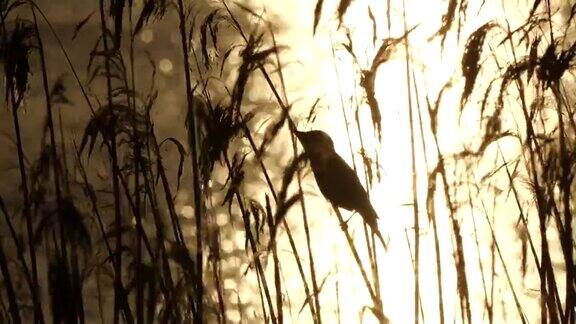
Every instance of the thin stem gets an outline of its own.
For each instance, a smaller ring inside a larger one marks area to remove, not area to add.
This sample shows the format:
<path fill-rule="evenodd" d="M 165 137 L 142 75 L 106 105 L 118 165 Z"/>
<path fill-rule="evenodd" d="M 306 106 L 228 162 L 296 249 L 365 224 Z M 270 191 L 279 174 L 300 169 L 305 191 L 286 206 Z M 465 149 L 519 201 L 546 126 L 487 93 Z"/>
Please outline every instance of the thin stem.
<path fill-rule="evenodd" d="M 436 265 L 436 271 L 438 291 L 438 303 L 439 319 L 441 324 L 445 323 L 445 317 L 442 279 L 441 252 L 438 231 L 437 216 L 434 203 L 434 199 L 436 195 L 436 178 L 438 174 L 438 170 L 436 166 L 433 171 L 429 173 L 427 178 L 428 182 L 428 189 L 426 199 L 426 209 L 429 221 L 432 223 L 433 231 L 435 253 Z M 424 132 L 422 110 L 420 104 L 418 86 L 414 70 L 412 72 L 412 77 L 417 103 L 418 119 L 420 136 L 422 148 L 426 170 L 429 170 L 429 164 L 427 154 L 427 149 Z"/>
<path fill-rule="evenodd" d="M 375 306 L 372 310 L 373 310 L 374 314 L 381 323 L 385 323 L 386 319 L 383 313 L 383 310 L 377 307 L 380 303 L 371 283 L 368 278 L 364 265 L 363 265 L 353 241 L 353 239 L 348 231 L 346 223 L 342 215 L 337 206 L 332 205 L 333 209 L 337 217 L 343 232 L 344 232 L 345 236 L 354 258 L 358 266 L 362 276 L 365 285 Z"/>
<path fill-rule="evenodd" d="M 302 187 L 302 173 L 299 167 L 297 171 L 298 193 L 300 196 L 300 203 L 306 239 L 312 283 L 313 289 L 314 291 L 313 298 L 315 306 L 315 317 L 314 319 L 317 324 L 322 324 L 320 300 L 319 296 L 320 292 L 318 287 L 316 273 L 311 241 L 308 218 L 304 195 Z M 281 64 L 278 51 L 276 51 L 275 56 L 279 73 L 284 99 L 286 106 L 289 106 Z M 295 158 L 298 156 L 298 152 L 296 143 L 295 134 L 290 134 L 293 152 Z M 274 47 L 277 47 L 277 45 L 274 34 L 271 27 L 269 26 Z"/>
<path fill-rule="evenodd" d="M 200 324 L 204 321 L 203 304 L 204 287 L 203 284 L 203 250 L 202 237 L 203 233 L 202 220 L 203 213 L 202 190 L 200 184 L 200 171 L 198 159 L 196 131 L 197 131 L 195 110 L 193 102 L 193 91 L 191 87 L 190 63 L 188 55 L 189 47 L 187 39 L 185 10 L 183 0 L 178 0 L 179 29 L 182 47 L 182 54 L 186 86 L 186 95 L 188 111 L 191 117 L 189 121 L 190 147 L 192 163 L 194 204 L 194 209 L 196 224 L 196 309 L 197 312 L 193 322 Z"/>
<path fill-rule="evenodd" d="M 405 53 L 406 72 L 407 84 L 409 115 L 410 143 L 411 147 L 412 177 L 412 192 L 413 216 L 414 228 L 415 250 L 415 262 L 414 285 L 415 289 L 414 296 L 414 323 L 419 324 L 419 306 L 420 294 L 419 271 L 420 247 L 420 238 L 419 211 L 417 187 L 417 175 L 415 151 L 414 126 L 413 116 L 414 112 L 412 101 L 412 97 L 410 57 L 408 35 L 405 38 Z M 408 32 L 406 17 L 405 1 L 403 0 L 403 20 L 405 33 Z"/>
<path fill-rule="evenodd" d="M 134 116 L 132 123 L 133 135 L 132 133 L 133 151 L 134 185 L 135 215 L 137 234 L 135 239 L 136 241 L 136 266 L 134 275 L 134 279 L 136 283 L 136 324 L 144 324 L 144 282 L 141 275 L 142 267 L 142 239 L 143 234 L 142 225 L 141 205 L 140 184 L 140 168 L 141 150 L 139 136 L 137 132 L 138 127 L 137 122 L 137 117 L 138 113 L 135 100 L 135 95 L 128 95 L 127 100 L 132 109 Z M 130 34 L 129 41 L 130 39 L 129 55 L 130 59 L 131 89 L 136 94 L 135 79 L 135 72 L 134 67 L 135 63 L 134 50 L 133 12 L 132 3 L 128 5 L 129 27 Z"/>
<path fill-rule="evenodd" d="M 380 303 L 378 307 L 383 308 L 378 269 L 376 258 L 376 248 L 374 242 L 374 233 L 370 235 L 367 224 L 364 221 L 363 225 L 365 238 L 368 251 L 371 269 L 374 282 L 377 299 Z M 336 77 L 336 81 L 338 88 L 339 96 L 344 123 L 347 135 L 348 143 L 350 151 L 352 164 L 352 168 L 357 172 L 357 168 L 354 157 L 354 152 L 351 140 L 351 134 L 349 128 L 348 118 L 346 113 L 340 81 L 340 77 L 336 62 L 336 54 L 331 34 L 330 36 L 332 60 Z M 359 120 L 357 119 L 359 138 L 363 149 L 364 149 L 363 140 Z M 367 192 L 370 187 L 369 179 L 366 176 Z M 372 236 L 372 243 L 370 240 L 370 236 Z"/>
<path fill-rule="evenodd" d="M 116 135 L 112 129 L 112 137 L 104 140 L 110 142 L 109 153 L 111 157 L 112 171 L 112 180 L 114 199 L 114 227 L 116 242 L 114 257 L 115 262 L 113 263 L 114 267 L 114 305 L 113 318 L 114 324 L 118 324 L 120 319 L 119 317 L 122 304 L 122 242 L 122 233 L 121 228 L 122 224 L 120 195 L 118 178 L 120 172 L 118 163 Z M 111 79 L 110 56 L 108 42 L 108 30 L 106 26 L 104 7 L 104 0 L 100 0 L 99 6 L 102 40 L 104 48 L 104 61 L 106 77 L 106 85 L 108 109 L 113 109 L 113 99 Z"/>
<path fill-rule="evenodd" d="M 564 322 L 569 323 L 574 322 L 575 291 L 574 290 L 574 261 L 572 247 L 573 240 L 572 235 L 572 225 L 571 198 L 571 192 L 572 178 L 571 173 L 572 165 L 567 148 L 564 120 L 562 112 L 563 102 L 559 87 L 554 84 L 553 89 L 558 107 L 557 108 L 557 113 L 559 125 L 560 156 L 561 172 L 560 186 L 562 193 L 562 202 L 564 209 L 564 230 L 561 237 L 564 252 L 566 267 L 566 288 Z"/>
<path fill-rule="evenodd" d="M 503 266 L 508 283 L 513 295 L 514 301 L 522 323 L 525 324 L 527 323 L 526 318 L 518 298 L 511 279 L 510 274 L 505 263 L 504 259 L 495 235 L 495 231 L 493 227 L 492 223 L 488 217 L 488 213 L 486 212 L 486 208 L 483 201 L 481 201 L 484 210 L 484 214 L 487 222 L 490 228 L 491 233 L 492 237 L 494 243 L 501 262 Z"/>
<path fill-rule="evenodd" d="M 239 192 L 237 188 L 234 189 L 234 194 L 238 203 L 239 208 L 242 214 L 245 230 L 246 235 L 251 249 L 254 262 L 256 266 L 257 272 L 261 282 L 269 309 L 272 323 L 277 323 L 277 319 L 275 315 L 273 304 L 263 268 L 261 263 L 257 249 L 257 244 L 255 239 L 250 228 L 250 220 L 249 215 L 244 205 L 243 199 Z M 232 165 L 227 155 L 223 155 L 229 172 L 232 172 Z"/>
<path fill-rule="evenodd" d="M 298 269 L 301 278 L 303 283 L 306 296 L 310 296 L 310 290 L 304 272 L 302 263 L 291 231 L 285 218 L 282 218 L 282 224 L 286 230 L 287 235 Z M 246 135 L 251 147 L 255 154 L 265 178 L 267 184 L 270 189 L 276 203 L 278 203 L 278 197 L 273 185 L 268 171 L 265 166 L 259 150 L 256 145 L 248 127 L 244 126 L 243 130 Z M 287 108 L 276 89 L 266 70 L 260 65 L 259 67 L 275 97 L 282 109 L 287 110 Z M 237 29 L 246 43 L 249 42 L 239 23 L 234 16 L 225 2 L 223 0 L 222 4 L 224 5 L 234 24 Z M 307 303 L 314 319 L 319 318 L 316 316 L 317 312 L 314 307 L 315 303 Z M 288 114 L 288 120 L 290 129 L 296 129 Z M 292 143 L 294 149 L 294 139 Z"/>

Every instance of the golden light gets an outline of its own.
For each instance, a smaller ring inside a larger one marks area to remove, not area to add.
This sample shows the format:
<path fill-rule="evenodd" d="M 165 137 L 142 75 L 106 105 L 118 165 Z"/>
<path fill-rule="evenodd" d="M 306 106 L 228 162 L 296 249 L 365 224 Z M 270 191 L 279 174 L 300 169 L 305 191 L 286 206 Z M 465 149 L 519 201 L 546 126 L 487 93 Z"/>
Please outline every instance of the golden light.
<path fill-rule="evenodd" d="M 1 315 L 12 322 L 71 321 L 134 322 L 329 323 L 468 323 L 536 322 L 573 323 L 576 315 L 576 269 L 574 265 L 574 199 L 576 172 L 576 91 L 576 0 L 520 1 L 451 0 L 177 0 L 92 1 L 93 7 L 71 1 L 20 6 L 21 0 L 0 1 L 3 16 L 0 42 L 6 117 L 0 134 L 7 143 L 1 163 L 6 185 L 0 193 L 0 234 Z M 59 296 L 78 299 L 67 308 L 53 301 Z"/>
<path fill-rule="evenodd" d="M 289 65 L 283 70 L 290 100 L 321 97 L 321 105 L 328 108 L 319 113 L 315 123 L 305 127 L 327 131 L 334 141 L 337 152 L 352 165 L 358 165 L 357 174 L 366 182 L 361 164 L 359 131 L 363 133 L 363 144 L 370 158 L 379 157 L 382 178 L 371 185 L 371 200 L 380 215 L 380 230 L 391 238 L 388 251 L 378 248 L 379 276 L 385 315 L 395 323 L 414 322 L 414 268 L 411 256 L 414 252 L 414 232 L 411 177 L 412 173 L 408 99 L 411 94 L 415 111 L 413 117 L 415 128 L 414 134 L 420 224 L 420 285 L 421 303 L 427 322 L 436 322 L 438 318 L 438 282 L 435 266 L 437 262 L 432 227 L 426 216 L 427 175 L 437 160 L 434 141 L 427 126 L 421 134 L 418 124 L 429 125 L 429 118 L 425 108 L 428 94 L 434 100 L 444 85 L 452 83 L 443 96 L 438 143 L 443 152 L 459 152 L 464 144 L 473 141 L 481 126 L 476 109 L 464 109 L 461 114 L 460 99 L 463 84 L 460 63 L 467 37 L 486 21 L 507 19 L 512 24 L 525 18 L 528 9 L 503 8 L 500 2 L 486 3 L 480 10 L 481 1 L 469 1 L 467 18 L 457 39 L 455 30 L 449 32 L 442 48 L 440 37 L 432 37 L 439 28 L 447 5 L 446 1 L 406 1 L 405 11 L 397 0 L 392 9 L 393 29 L 388 31 L 386 25 L 386 1 L 353 1 L 343 21 L 349 30 L 358 65 L 340 44 L 348 42 L 342 30 L 335 32 L 337 22 L 327 14 L 323 15 L 315 35 L 309 38 L 310 24 L 293 23 L 301 20 L 312 21 L 310 2 L 250 2 L 251 6 L 261 9 L 267 19 L 280 21 L 284 28 L 276 36 L 279 44 L 291 44 L 281 55 L 284 62 L 298 61 L 302 65 Z M 307 208 L 314 213 L 311 230 L 316 241 L 325 242 L 324 246 L 312 246 L 318 278 L 329 278 L 321 296 L 324 317 L 333 320 L 338 312 L 342 323 L 364 322 L 369 323 L 377 321 L 364 307 L 371 305 L 370 298 L 334 216 L 322 198 L 306 197 Z M 487 260 L 491 239 L 489 225 L 475 208 L 462 208 L 461 215 L 474 215 L 474 224 L 470 219 L 462 222 L 461 232 L 466 254 L 473 322 L 481 322 L 486 319 L 481 278 L 489 273 L 478 273 L 478 260 Z M 367 69 L 382 40 L 387 37 L 398 37 L 404 33 L 402 12 L 406 12 L 406 26 L 417 28 L 410 35 L 411 84 L 407 85 L 405 47 L 401 44 L 389 60 L 379 68 L 376 80 L 376 95 L 382 115 L 382 142 L 374 136 L 369 106 L 363 100 L 363 90 L 359 84 L 359 68 Z M 459 316 L 457 275 L 453 257 L 454 249 L 446 201 L 437 195 L 434 200 L 441 254 L 444 317 L 447 322 L 457 321 Z M 360 216 L 354 216 L 348 224 L 365 263 L 368 259 Z M 519 154 L 518 142 L 503 139 L 498 146 L 510 158 Z M 301 286 L 301 279 L 295 275 L 287 275 L 284 279 L 292 298 Z M 285 274 L 297 273 L 290 252 L 280 254 Z M 514 244 L 508 227 L 502 237 L 507 251 L 518 251 Z M 373 25 L 367 14 L 369 8 L 378 20 L 376 40 L 373 44 Z M 300 210 L 290 213 L 290 225 L 299 230 Z M 479 178 L 494 165 L 485 162 L 472 176 Z M 306 111 L 310 106 L 308 101 L 295 105 L 293 112 Z M 325 11 L 335 10 L 338 1 L 324 1 Z M 302 312 L 292 322 L 310 321 L 309 314 Z M 516 210 L 511 202 L 501 202 L 503 212 Z M 287 239 L 279 237 L 280 250 L 288 251 Z M 538 301 L 524 294 L 521 301 L 529 305 Z M 499 291 L 505 302 L 512 302 L 509 292 Z M 497 146 L 492 146 L 486 156 L 497 157 Z M 360 131 L 352 108 L 358 104 Z M 516 277 L 512 283 L 520 288 L 521 282 Z M 476 97 L 468 105 L 477 106 Z M 477 240 L 485 244 L 480 247 L 476 245 Z M 528 309 L 529 317 L 537 316 Z M 256 84 L 265 84 L 261 79 Z"/>

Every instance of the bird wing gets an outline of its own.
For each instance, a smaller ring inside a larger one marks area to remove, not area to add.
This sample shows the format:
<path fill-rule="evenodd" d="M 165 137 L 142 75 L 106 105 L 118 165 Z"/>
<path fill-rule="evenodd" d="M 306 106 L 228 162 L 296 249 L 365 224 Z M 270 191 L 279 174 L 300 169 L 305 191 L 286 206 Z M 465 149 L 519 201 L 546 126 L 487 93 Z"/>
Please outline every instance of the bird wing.
<path fill-rule="evenodd" d="M 351 167 L 338 155 L 334 153 L 333 157 L 328 160 L 323 168 L 315 173 L 320 190 L 327 199 L 339 207 L 351 210 L 358 210 L 370 204 L 367 194 L 357 175 Z"/>
<path fill-rule="evenodd" d="M 377 221 L 378 216 L 370 202 L 367 193 L 353 169 L 337 154 L 333 154 L 323 165 L 313 165 L 313 170 L 320 190 L 326 199 L 338 207 L 356 211 L 361 215 L 363 219 L 370 227 L 376 236 L 378 237 L 385 248 L 387 244 L 379 230 Z"/>

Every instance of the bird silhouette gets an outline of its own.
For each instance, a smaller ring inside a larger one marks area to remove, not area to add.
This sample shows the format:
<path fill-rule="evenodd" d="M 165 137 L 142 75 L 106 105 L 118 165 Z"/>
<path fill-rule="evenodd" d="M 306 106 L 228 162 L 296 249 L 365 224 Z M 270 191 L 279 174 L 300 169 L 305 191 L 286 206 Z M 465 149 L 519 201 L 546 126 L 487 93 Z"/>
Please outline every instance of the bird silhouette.
<path fill-rule="evenodd" d="M 324 197 L 335 206 L 359 213 L 363 219 L 370 227 L 372 231 L 379 239 L 385 248 L 387 245 L 380 232 L 377 225 L 378 216 L 371 203 L 367 193 L 353 169 L 338 155 L 334 148 L 334 144 L 331 138 L 323 131 L 316 130 L 305 132 L 295 131 L 304 149 L 306 157 L 310 160 L 312 170 L 319 188 Z"/>

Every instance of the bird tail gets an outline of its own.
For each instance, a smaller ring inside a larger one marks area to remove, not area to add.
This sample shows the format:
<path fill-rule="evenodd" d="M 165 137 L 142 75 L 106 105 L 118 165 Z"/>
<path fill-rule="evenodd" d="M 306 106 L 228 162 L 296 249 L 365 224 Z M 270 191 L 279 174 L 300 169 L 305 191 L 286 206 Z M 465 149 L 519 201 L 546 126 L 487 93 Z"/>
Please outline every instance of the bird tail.
<path fill-rule="evenodd" d="M 387 249 L 387 244 L 380 231 L 379 231 L 377 222 L 378 216 L 376 212 L 372 206 L 370 206 L 364 210 L 360 210 L 359 212 L 363 219 L 370 227 L 372 231 L 378 238 L 385 249 Z"/>

